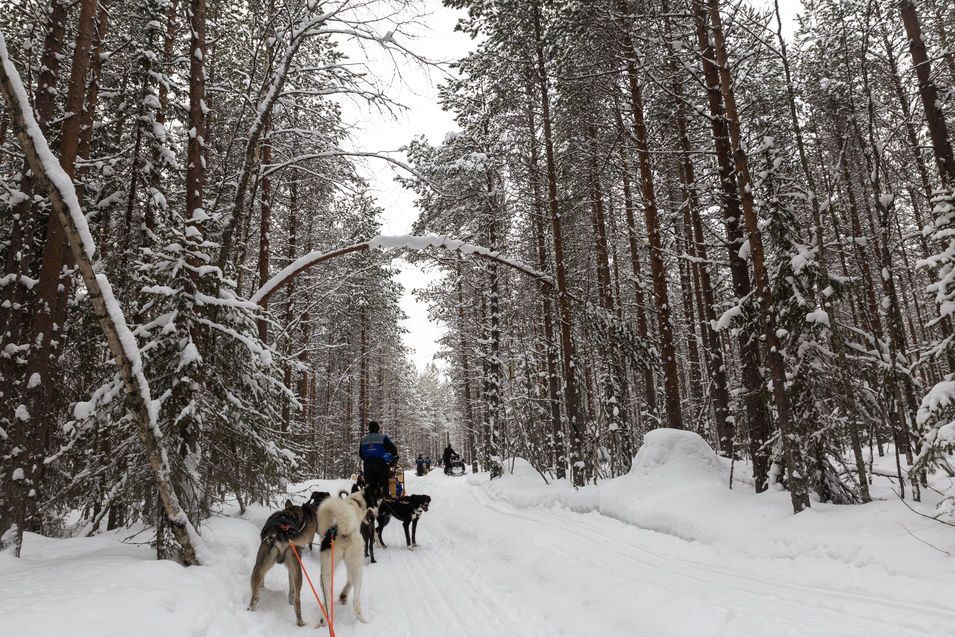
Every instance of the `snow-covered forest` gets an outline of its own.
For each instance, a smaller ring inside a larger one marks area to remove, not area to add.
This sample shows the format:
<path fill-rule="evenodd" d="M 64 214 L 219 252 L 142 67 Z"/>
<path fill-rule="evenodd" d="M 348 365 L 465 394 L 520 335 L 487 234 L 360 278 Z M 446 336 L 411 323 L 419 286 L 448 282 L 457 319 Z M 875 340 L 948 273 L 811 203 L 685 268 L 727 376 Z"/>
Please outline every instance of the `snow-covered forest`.
<path fill-rule="evenodd" d="M 462 60 L 433 60 L 418 50 L 436 2 L 406 0 L 0 0 L 0 560 L 0 567 L 30 561 L 32 541 L 49 554 L 52 538 L 135 537 L 151 557 L 232 572 L 212 555 L 238 532 L 224 517 L 261 521 L 297 485 L 347 478 L 362 468 L 356 450 L 369 420 L 380 420 L 409 469 L 417 453 L 437 458 L 450 442 L 468 464 L 468 480 L 451 489 L 434 474 L 415 483 L 451 499 L 459 518 L 480 525 L 458 498 L 470 492 L 475 506 L 564 507 L 575 512 L 536 523 L 565 526 L 583 511 L 609 517 L 585 532 L 634 526 L 693 542 L 737 542 L 765 510 L 805 519 L 818 507 L 845 517 L 784 528 L 780 546 L 820 545 L 855 528 L 894 534 L 863 558 L 888 570 L 882 593 L 893 587 L 955 622 L 954 581 L 938 565 L 927 566 L 925 592 L 898 575 L 955 550 L 955 3 L 942 0 L 443 0 L 473 44 Z M 388 120 L 403 108 L 392 83 L 409 68 L 428 71 L 455 126 L 447 131 L 410 131 L 399 151 L 355 144 L 345 102 Z M 435 364 L 415 366 L 405 328 L 398 259 L 430 269 L 429 285 L 416 295 L 443 329 Z M 367 168 L 387 173 L 413 195 L 417 211 L 408 235 L 388 236 Z M 758 622 L 710 632 L 704 622 L 681 634 L 756 634 Z M 607 623 L 603 634 L 680 634 L 655 624 L 628 633 Z M 825 635 L 823 619 L 793 633 Z M 913 634 L 934 634 L 934 624 L 908 624 Z M 875 623 L 862 634 L 900 634 Z"/>

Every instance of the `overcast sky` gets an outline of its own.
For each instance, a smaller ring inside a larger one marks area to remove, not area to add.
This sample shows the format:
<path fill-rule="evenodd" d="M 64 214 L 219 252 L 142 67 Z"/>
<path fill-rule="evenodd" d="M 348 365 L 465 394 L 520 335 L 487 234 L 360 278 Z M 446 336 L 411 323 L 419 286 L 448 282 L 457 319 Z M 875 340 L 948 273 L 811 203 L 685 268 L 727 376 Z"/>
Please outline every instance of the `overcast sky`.
<path fill-rule="evenodd" d="M 382 58 L 376 60 L 374 48 L 352 52 L 348 45 L 344 49 L 356 58 L 370 57 L 369 66 L 390 98 L 406 107 L 393 116 L 354 102 L 343 102 L 345 120 L 353 125 L 351 142 L 354 148 L 366 151 L 393 151 L 407 144 L 415 136 L 424 134 L 434 143 L 441 141 L 447 132 L 456 128 L 451 115 L 440 108 L 437 97 L 438 87 L 448 71 L 428 66 Z M 427 305 L 417 300 L 413 292 L 434 280 L 436 273 L 425 265 L 420 266 L 397 260 L 400 271 L 398 279 L 404 288 L 401 306 L 408 317 L 403 324 L 407 331 L 405 341 L 419 370 L 431 362 L 438 350 L 437 340 L 444 332 L 444 326 L 429 320 Z M 401 41 L 418 54 L 432 60 L 453 61 L 466 55 L 474 45 L 467 35 L 453 30 L 458 18 L 465 13 L 443 7 L 440 0 L 423 0 L 426 14 L 415 29 L 416 39 L 410 42 Z M 360 172 L 369 181 L 383 211 L 382 220 L 384 234 L 408 234 L 417 215 L 413 196 L 394 181 L 396 168 L 381 160 L 367 159 L 360 164 Z M 801 5 L 800 0 L 779 0 L 781 11 L 789 27 Z M 755 0 L 771 7 L 773 0 Z"/>
<path fill-rule="evenodd" d="M 372 55 L 370 66 L 391 99 L 405 107 L 393 116 L 354 102 L 344 102 L 344 116 L 346 121 L 354 124 L 351 143 L 357 150 L 392 151 L 406 145 L 416 135 L 425 135 L 434 143 L 441 141 L 447 132 L 456 128 L 451 114 L 443 111 L 438 104 L 438 86 L 447 76 L 448 70 L 402 61 L 397 66 L 391 59 L 374 59 L 374 50 L 366 49 L 361 55 Z M 398 279 L 404 288 L 401 306 L 408 317 L 404 323 L 406 344 L 413 350 L 413 359 L 419 370 L 431 362 L 438 349 L 437 340 L 443 333 L 444 327 L 429 320 L 427 305 L 417 300 L 414 291 L 432 281 L 436 275 L 433 269 L 397 260 L 400 271 Z M 450 62 L 465 56 L 472 47 L 472 40 L 466 35 L 453 30 L 459 16 L 465 13 L 444 8 L 439 0 L 427 0 L 423 3 L 428 14 L 415 29 L 416 40 L 402 42 L 419 55 L 431 60 Z M 383 212 L 382 219 L 384 234 L 409 234 L 413 223 L 418 216 L 413 195 L 395 182 L 397 168 L 381 160 L 369 159 L 361 163 L 360 172 L 369 182 Z M 402 153 L 397 158 L 406 159 Z"/>

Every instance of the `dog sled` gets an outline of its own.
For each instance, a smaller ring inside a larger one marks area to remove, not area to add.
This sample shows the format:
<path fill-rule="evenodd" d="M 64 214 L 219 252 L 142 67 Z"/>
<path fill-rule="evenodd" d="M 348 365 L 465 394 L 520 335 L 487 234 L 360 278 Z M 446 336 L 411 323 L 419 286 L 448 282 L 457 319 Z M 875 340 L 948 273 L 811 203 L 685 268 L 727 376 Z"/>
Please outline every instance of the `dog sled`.
<path fill-rule="evenodd" d="M 446 475 L 457 477 L 465 475 L 466 471 L 466 464 L 456 452 L 450 455 L 450 460 L 445 467 L 444 471 Z"/>
<path fill-rule="evenodd" d="M 388 491 L 390 499 L 397 499 L 406 494 L 404 468 L 396 462 L 389 465 Z"/>

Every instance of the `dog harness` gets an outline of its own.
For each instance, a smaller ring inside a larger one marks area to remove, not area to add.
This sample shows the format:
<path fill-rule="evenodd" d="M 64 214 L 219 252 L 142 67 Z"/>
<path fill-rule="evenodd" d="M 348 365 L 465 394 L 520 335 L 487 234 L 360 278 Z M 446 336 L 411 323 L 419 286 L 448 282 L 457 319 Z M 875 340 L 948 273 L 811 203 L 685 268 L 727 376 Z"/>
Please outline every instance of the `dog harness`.
<path fill-rule="evenodd" d="M 309 513 L 307 509 L 303 509 L 303 516 L 301 525 L 295 526 L 294 519 L 289 516 L 284 510 L 273 513 L 262 532 L 270 526 L 278 530 L 276 535 L 280 535 L 282 540 L 288 540 L 297 535 L 304 530 L 308 523 Z M 262 539 L 265 539 L 264 534 Z"/>

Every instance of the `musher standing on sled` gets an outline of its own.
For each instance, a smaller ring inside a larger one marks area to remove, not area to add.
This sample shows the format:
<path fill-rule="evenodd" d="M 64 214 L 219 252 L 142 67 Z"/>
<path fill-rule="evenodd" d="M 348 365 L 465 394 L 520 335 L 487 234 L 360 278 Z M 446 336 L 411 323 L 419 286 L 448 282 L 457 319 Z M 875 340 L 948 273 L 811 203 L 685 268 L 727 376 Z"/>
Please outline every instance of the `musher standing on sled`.
<path fill-rule="evenodd" d="M 383 494 L 388 492 L 388 480 L 389 476 L 388 463 L 398 458 L 398 450 L 392 441 L 380 431 L 379 423 L 371 420 L 368 424 L 369 432 L 361 441 L 359 448 L 359 455 L 363 462 L 363 475 L 369 485 L 377 485 Z"/>

